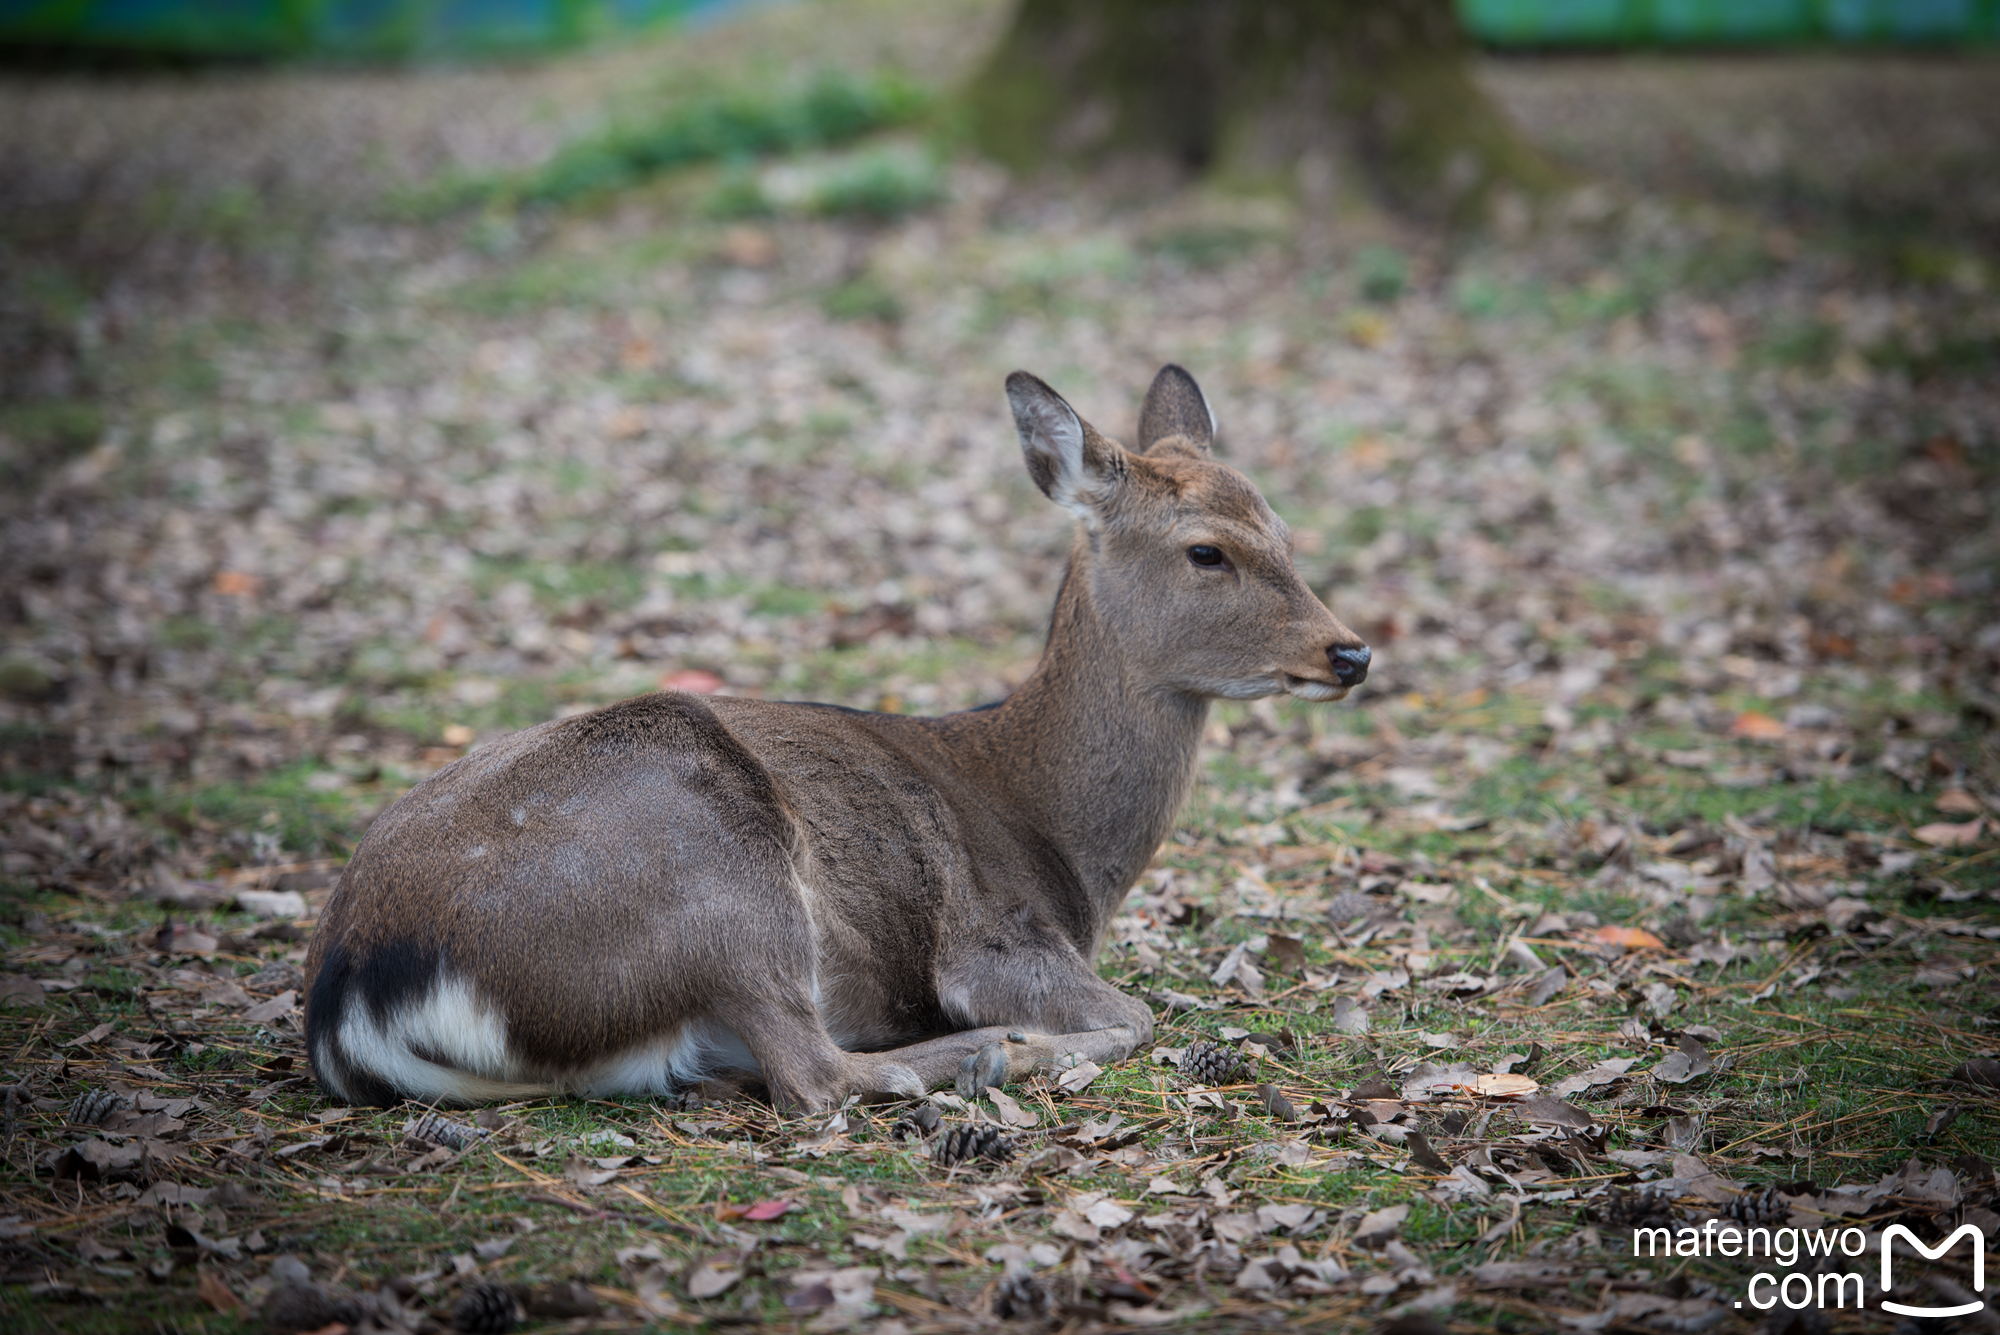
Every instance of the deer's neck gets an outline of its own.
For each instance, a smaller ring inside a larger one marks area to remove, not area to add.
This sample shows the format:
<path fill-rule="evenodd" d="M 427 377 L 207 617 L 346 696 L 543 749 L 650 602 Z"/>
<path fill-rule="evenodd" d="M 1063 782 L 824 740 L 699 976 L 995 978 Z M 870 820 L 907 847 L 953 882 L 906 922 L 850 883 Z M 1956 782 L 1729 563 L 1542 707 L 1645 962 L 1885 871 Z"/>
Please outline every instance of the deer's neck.
<path fill-rule="evenodd" d="M 1192 783 L 1201 733 L 1207 716 L 1207 700 L 1138 679 L 1095 602 L 1087 554 L 1080 547 L 1065 576 L 1044 653 L 1029 680 L 996 709 L 960 717 L 975 723 L 980 751 L 1006 781 L 1015 805 L 1058 847 L 1081 879 L 1099 932 L 1168 834 Z"/>

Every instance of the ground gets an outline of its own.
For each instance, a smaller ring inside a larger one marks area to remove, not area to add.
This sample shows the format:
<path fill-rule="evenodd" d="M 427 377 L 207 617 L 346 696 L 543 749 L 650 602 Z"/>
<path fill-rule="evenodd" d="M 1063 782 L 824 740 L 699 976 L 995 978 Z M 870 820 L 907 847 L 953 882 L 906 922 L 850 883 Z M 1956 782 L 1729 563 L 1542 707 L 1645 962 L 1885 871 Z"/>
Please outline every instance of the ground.
<path fill-rule="evenodd" d="M 948 96 L 1005 19 L 992 3 L 827 0 L 539 65 L 437 71 L 272 71 L 0 77 L 0 712 L 0 1079 L 9 1083 L 0 1188 L 0 1311 L 20 1330 L 206 1330 L 531 1323 L 944 1331 L 984 1326 L 1534 1330 L 1884 1329 L 1878 1245 L 1893 1222 L 1935 1242 L 1968 1221 L 1999 1245 L 2000 665 L 2000 249 L 2000 64 L 1860 56 L 1487 59 L 1480 76 L 1576 181 L 1465 235 L 1196 191 L 1137 199 L 1091 181 L 1013 182 L 966 151 Z M 1000 381 L 1023 366 L 1118 435 L 1166 360 L 1202 381 L 1236 462 L 1292 526 L 1306 579 L 1376 650 L 1372 680 L 1344 704 L 1218 707 L 1196 796 L 1109 935 L 1103 973 L 1156 1006 L 1157 1045 L 1120 1068 L 1016 1085 L 1009 1099 L 880 1106 L 791 1120 L 753 1103 L 543 1102 L 433 1118 L 331 1107 L 305 1074 L 295 995 L 311 922 L 369 817 L 430 770 L 502 731 L 665 685 L 930 713 L 998 698 L 1033 664 L 1068 536 L 1020 466 Z M 1718 1219 L 1859 1246 L 1861 1258 L 1653 1256 L 1654 1234 Z M 1972 1283 L 1965 1246 L 1924 1270 L 1902 1255 L 1893 1298 L 1948 1306 Z M 1867 1311 L 1787 1309 L 1842 1265 L 1865 1278 Z"/>

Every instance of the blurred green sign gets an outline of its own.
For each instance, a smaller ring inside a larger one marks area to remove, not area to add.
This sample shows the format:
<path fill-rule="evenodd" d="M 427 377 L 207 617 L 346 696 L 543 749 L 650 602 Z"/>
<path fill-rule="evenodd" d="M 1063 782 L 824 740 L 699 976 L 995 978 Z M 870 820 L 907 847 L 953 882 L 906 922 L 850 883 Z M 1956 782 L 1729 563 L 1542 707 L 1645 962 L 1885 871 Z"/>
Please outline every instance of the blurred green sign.
<path fill-rule="evenodd" d="M 1477 40 L 1493 45 L 1599 45 L 1603 46 L 1816 44 L 1971 45 L 2000 41 L 2000 0 L 1457 0 L 1461 19 Z"/>
<path fill-rule="evenodd" d="M 558 49 L 743 0 L 0 0 L 0 47 L 102 50 L 193 57 L 446 57 Z M 2000 0 L 1457 0 L 1460 16 L 1475 38 L 1490 45 L 1733 45 L 1813 43 L 1968 45 L 2000 41 Z"/>
<path fill-rule="evenodd" d="M 645 27 L 718 5 L 718 0 L 0 0 L 0 46 L 125 52 L 201 58 L 314 56 L 372 58 L 443 57 L 537 51 L 571 46 L 620 31 Z"/>

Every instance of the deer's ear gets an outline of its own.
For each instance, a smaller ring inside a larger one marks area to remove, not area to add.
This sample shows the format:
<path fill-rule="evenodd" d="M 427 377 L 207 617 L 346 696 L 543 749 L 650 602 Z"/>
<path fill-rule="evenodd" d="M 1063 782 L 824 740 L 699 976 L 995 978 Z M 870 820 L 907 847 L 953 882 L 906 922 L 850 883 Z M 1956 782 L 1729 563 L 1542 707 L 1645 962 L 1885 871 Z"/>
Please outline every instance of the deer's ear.
<path fill-rule="evenodd" d="M 1169 364 L 1162 368 L 1150 387 L 1141 410 L 1137 439 L 1139 453 L 1158 456 L 1177 455 L 1193 458 L 1208 458 L 1217 428 L 1213 412 L 1192 376 L 1179 365 Z"/>
<path fill-rule="evenodd" d="M 1006 389 L 1029 473 L 1043 493 L 1088 524 L 1097 523 L 1098 510 L 1116 488 L 1124 470 L 1123 451 L 1084 422 L 1063 398 L 1036 376 L 1017 370 L 1007 378 Z"/>

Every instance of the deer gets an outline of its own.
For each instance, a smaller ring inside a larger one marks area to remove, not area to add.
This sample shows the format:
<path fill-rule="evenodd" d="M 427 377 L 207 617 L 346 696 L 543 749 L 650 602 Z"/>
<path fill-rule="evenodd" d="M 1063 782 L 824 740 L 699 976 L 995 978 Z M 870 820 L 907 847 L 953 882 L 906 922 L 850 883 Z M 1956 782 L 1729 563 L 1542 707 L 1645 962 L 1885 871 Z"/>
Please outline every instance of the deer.
<path fill-rule="evenodd" d="M 313 1075 L 335 1102 L 468 1104 L 545 1096 L 668 1097 L 717 1079 L 761 1091 L 788 1113 L 921 1096 L 949 1085 L 970 1093 L 1087 1061 L 1108 1067 L 1152 1042 L 1151 1009 L 1099 977 L 1094 964 L 1112 917 L 1168 836 L 1192 784 L 1211 701 L 1277 697 L 1337 701 L 1366 678 L 1372 651 L 1309 590 L 1293 563 L 1288 529 L 1245 475 L 1212 457 L 1217 423 L 1192 375 L 1167 364 L 1145 394 L 1132 450 L 1101 434 L 1040 378 L 1017 370 L 1004 386 L 1030 478 L 1077 522 L 1043 652 L 1027 680 L 998 703 L 933 718 L 832 706 L 661 690 L 478 745 L 409 790 L 368 827 L 318 921 L 307 956 L 305 1033 Z"/>

